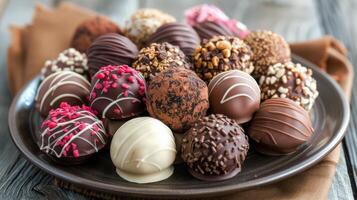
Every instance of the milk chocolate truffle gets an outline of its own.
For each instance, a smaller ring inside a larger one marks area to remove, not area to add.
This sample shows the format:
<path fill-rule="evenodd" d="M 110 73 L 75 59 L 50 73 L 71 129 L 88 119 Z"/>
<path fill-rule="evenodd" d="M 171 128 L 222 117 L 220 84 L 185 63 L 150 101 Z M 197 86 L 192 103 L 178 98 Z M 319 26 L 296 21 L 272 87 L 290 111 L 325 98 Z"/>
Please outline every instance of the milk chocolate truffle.
<path fill-rule="evenodd" d="M 44 66 L 41 71 L 41 78 L 43 79 L 50 75 L 59 71 L 72 71 L 77 73 L 87 78 L 88 77 L 88 73 L 87 58 L 85 54 L 83 54 L 72 48 L 69 48 L 60 53 L 56 59 L 54 60 L 48 60 L 46 61 Z"/>
<path fill-rule="evenodd" d="M 170 127 L 175 132 L 183 132 L 190 128 L 192 124 L 202 117 L 206 115 L 206 112 L 209 106 L 208 97 L 208 90 L 206 84 L 191 70 L 180 68 L 170 68 L 154 76 L 147 89 L 147 107 L 148 111 L 151 116 L 160 120 Z"/>
<path fill-rule="evenodd" d="M 236 69 L 246 72 L 250 74 L 254 69 L 254 68 L 251 62 L 252 53 L 250 49 L 243 41 L 236 37 L 220 36 L 215 36 L 209 40 L 204 40 L 199 47 L 195 50 L 194 55 L 194 67 L 197 74 L 202 79 L 207 83 L 216 75 L 221 72 Z"/>
<path fill-rule="evenodd" d="M 58 108 L 50 111 L 48 116 L 42 124 L 38 143 L 41 150 L 46 153 L 52 158 L 62 164 L 78 164 L 84 161 L 104 147 L 107 142 L 108 138 L 102 123 L 92 112 L 88 106 L 71 106 L 63 101 Z"/>
<path fill-rule="evenodd" d="M 118 26 L 117 24 L 116 24 L 108 18 L 103 16 L 96 16 L 81 23 L 77 28 L 71 42 L 71 46 L 81 52 L 85 53 L 95 39 L 100 36 L 109 33 L 115 33 L 122 34 L 122 32 Z"/>
<path fill-rule="evenodd" d="M 176 148 L 173 134 L 169 128 L 159 120 L 149 117 L 138 117 L 140 118 L 135 118 L 127 122 L 116 131 L 111 142 L 110 153 L 111 159 L 116 168 L 116 171 L 119 176 L 128 181 L 138 183 L 147 183 L 161 181 L 171 176 L 174 170 L 173 165 L 176 154 Z"/>
<path fill-rule="evenodd" d="M 136 45 L 127 38 L 118 34 L 112 33 L 108 33 L 110 34 L 103 35 L 97 38 L 92 44 L 88 50 L 87 54 L 88 58 L 88 63 L 90 75 L 92 76 L 102 67 L 109 65 L 131 65 L 138 53 L 138 49 L 137 49 Z"/>
<path fill-rule="evenodd" d="M 145 93 L 145 81 L 143 77 L 140 73 L 126 65 L 119 66 L 110 66 L 102 67 L 92 78 L 91 90 L 89 99 L 91 108 L 99 113 L 97 114 L 103 118 L 116 119 L 120 119 L 127 118 L 139 115 L 145 111 L 145 105 L 144 101 Z"/>
<path fill-rule="evenodd" d="M 289 63 L 281 64 L 279 63 L 268 67 L 267 72 L 261 76 L 259 80 L 259 84 L 261 89 L 261 99 L 264 100 L 271 98 L 275 98 L 279 97 L 284 98 L 288 98 L 294 101 L 308 111 L 311 109 L 318 95 L 319 94 L 317 90 L 316 81 L 312 76 L 312 70 L 305 67 L 300 64 L 295 64 L 291 62 L 287 62 Z"/>
<path fill-rule="evenodd" d="M 174 23 L 168 23 L 161 26 L 157 29 L 155 33 L 151 35 L 147 42 L 148 44 L 153 43 L 158 43 L 167 42 L 173 45 L 175 45 L 179 47 L 187 56 L 192 56 L 193 52 L 194 52 L 195 48 L 199 46 L 200 40 L 198 35 L 194 29 L 188 25 L 180 23 Z"/>
<path fill-rule="evenodd" d="M 248 130 L 249 136 L 255 141 L 254 146 L 258 152 L 269 155 L 276 155 L 287 154 L 295 152 L 299 146 L 309 140 L 314 132 L 308 112 L 291 100 L 286 98 L 276 98 L 272 99 L 269 99 L 263 102 L 260 109 L 255 115 Z"/>
<path fill-rule="evenodd" d="M 161 26 L 164 24 L 174 22 L 177 20 L 172 16 L 168 14 L 158 10 L 149 8 L 144 8 L 146 9 L 140 9 L 135 12 L 131 17 L 129 21 L 127 21 L 124 32 L 126 33 L 124 34 L 140 47 L 142 47 L 149 37 L 151 35 Z"/>
<path fill-rule="evenodd" d="M 250 46 L 253 53 L 252 60 L 255 68 L 253 74 L 254 77 L 258 77 L 264 73 L 265 73 L 268 67 L 277 63 L 285 63 L 290 61 L 291 52 L 288 44 L 283 37 L 271 31 L 261 30 L 263 31 L 258 31 L 252 32 L 244 38 L 244 42 Z"/>
<path fill-rule="evenodd" d="M 234 36 L 234 34 L 223 24 L 218 22 L 212 21 L 203 21 L 203 22 L 193 25 L 194 30 L 196 31 L 202 41 L 205 39 L 210 39 L 214 36 Z"/>
<path fill-rule="evenodd" d="M 37 94 L 35 98 L 36 104 L 36 108 L 42 116 L 47 116 L 50 110 L 58 107 L 61 102 L 66 102 L 72 105 L 80 105 L 88 103 L 88 98 L 90 91 L 90 84 L 87 79 L 80 75 L 74 72 L 70 71 L 60 71 L 50 75 L 44 79 L 37 90 Z"/>
<path fill-rule="evenodd" d="M 248 139 L 243 130 L 235 121 L 223 115 L 216 115 L 212 114 L 199 120 L 185 135 L 182 141 L 181 155 L 188 167 L 191 174 L 196 178 L 207 181 L 219 181 L 228 179 L 233 177 L 241 171 L 243 163 L 246 157 L 249 147 Z"/>
<path fill-rule="evenodd" d="M 148 81 L 154 76 L 158 73 L 168 68 L 176 68 L 178 67 L 191 68 L 191 64 L 187 62 L 183 53 L 179 48 L 168 43 L 165 42 L 160 44 L 154 43 L 151 44 L 147 47 L 141 49 L 138 56 L 133 64 L 133 68 L 141 72 L 147 81 Z"/>
<path fill-rule="evenodd" d="M 255 79 L 248 74 L 244 72 L 237 70 L 230 70 L 232 71 L 223 72 L 215 76 L 208 85 L 210 109 L 212 113 L 217 114 L 223 114 L 234 120 L 239 124 L 244 123 L 250 121 L 254 113 L 259 109 L 260 101 L 260 89 Z"/>

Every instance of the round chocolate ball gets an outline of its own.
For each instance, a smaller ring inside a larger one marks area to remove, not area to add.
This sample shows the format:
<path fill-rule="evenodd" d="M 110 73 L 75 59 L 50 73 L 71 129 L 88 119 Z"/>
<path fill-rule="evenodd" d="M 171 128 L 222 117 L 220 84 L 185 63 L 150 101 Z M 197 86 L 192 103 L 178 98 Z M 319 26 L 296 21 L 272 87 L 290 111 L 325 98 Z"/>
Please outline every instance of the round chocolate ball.
<path fill-rule="evenodd" d="M 241 171 L 242 165 L 246 157 L 249 147 L 248 138 L 244 133 L 243 129 L 233 120 L 223 115 L 216 115 L 212 114 L 199 120 L 185 135 L 182 141 L 181 155 L 183 160 L 187 165 L 191 174 L 196 178 L 207 181 L 219 181 L 228 179 L 233 177 Z"/>
<path fill-rule="evenodd" d="M 79 25 L 76 30 L 72 39 L 71 43 L 71 47 L 72 47 L 81 52 L 85 53 L 95 39 L 100 36 L 109 33 L 113 33 L 122 34 L 122 32 L 118 26 L 117 24 L 116 24 L 108 18 L 103 16 L 97 16 L 86 20 Z"/>
<path fill-rule="evenodd" d="M 148 111 L 151 116 L 160 120 L 170 127 L 174 132 L 183 132 L 190 128 L 192 124 L 202 117 L 206 115 L 206 112 L 209 106 L 208 95 L 208 90 L 206 85 L 193 71 L 182 68 L 169 68 L 153 77 L 147 89 L 147 107 Z"/>
<path fill-rule="evenodd" d="M 126 65 L 119 66 L 109 66 L 103 67 L 92 77 L 91 91 L 89 99 L 91 109 L 97 111 L 99 116 L 103 118 L 116 119 L 122 119 L 137 116 L 145 111 L 145 81 L 143 77 L 140 73 Z"/>
<path fill-rule="evenodd" d="M 203 21 L 192 26 L 197 33 L 202 41 L 205 39 L 210 39 L 214 36 L 234 36 L 233 32 L 228 29 L 227 26 L 221 23 L 213 21 Z"/>
<path fill-rule="evenodd" d="M 191 68 L 191 64 L 187 62 L 183 53 L 179 48 L 168 43 L 165 42 L 160 44 L 154 43 L 151 44 L 147 47 L 141 49 L 136 59 L 133 64 L 133 68 L 141 72 L 147 81 L 151 81 L 149 80 L 158 73 L 168 68 L 176 68 L 178 67 Z"/>
<path fill-rule="evenodd" d="M 283 64 L 279 63 L 274 65 L 269 66 L 266 73 L 261 76 L 259 80 L 259 84 L 261 89 L 261 99 L 264 100 L 271 98 L 288 98 L 294 101 L 308 111 L 311 109 L 318 95 L 319 94 L 317 90 L 316 81 L 312 76 L 312 70 L 305 67 L 300 64 L 295 64 L 290 62 Z"/>
<path fill-rule="evenodd" d="M 48 116 L 41 125 L 41 130 L 39 133 L 39 139 L 37 142 L 41 150 L 47 154 L 56 161 L 62 164 L 79 164 L 86 160 L 105 146 L 108 140 L 108 136 L 101 121 L 93 114 L 89 107 L 85 106 L 71 106 L 63 101 L 58 108 L 50 111 Z"/>
<path fill-rule="evenodd" d="M 209 93 L 209 97 L 210 109 L 212 113 L 217 114 L 223 114 L 234 120 L 239 124 L 241 124 L 250 121 L 254 113 L 259 109 L 260 101 L 260 89 L 255 79 L 248 74 L 244 72 L 237 70 L 232 70 L 230 71 L 222 72 L 214 77 L 210 82 L 208 86 Z"/>
<path fill-rule="evenodd" d="M 252 61 L 255 68 L 254 69 L 253 76 L 259 78 L 259 76 L 266 72 L 268 66 L 278 63 L 285 63 L 291 61 L 291 54 L 290 49 L 288 44 L 283 37 L 271 31 L 261 30 L 263 31 L 256 31 L 252 32 L 244 38 L 244 42 L 250 47 L 253 52 Z"/>
<path fill-rule="evenodd" d="M 263 102 L 260 109 L 258 110 L 253 119 L 248 130 L 248 134 L 254 142 L 254 146 L 258 152 L 269 155 L 279 155 L 292 153 L 296 151 L 298 147 L 310 139 L 314 131 L 312 125 L 308 112 L 291 100 L 286 98 L 276 98 L 272 99 L 269 99 Z"/>
<path fill-rule="evenodd" d="M 194 29 L 188 25 L 174 22 L 175 23 L 168 23 L 161 26 L 157 29 L 155 33 L 151 35 L 147 42 L 148 44 L 153 43 L 158 43 L 167 42 L 173 45 L 175 45 L 179 47 L 187 56 L 191 57 L 196 47 L 199 46 L 200 40 L 198 35 Z"/>
<path fill-rule="evenodd" d="M 43 79 L 50 75 L 59 71 L 72 71 L 81 75 L 87 78 L 88 77 L 88 73 L 87 58 L 85 54 L 79 52 L 73 48 L 69 48 L 60 53 L 56 59 L 52 60 L 48 60 L 46 61 L 44 66 L 41 71 L 41 78 Z"/>
<path fill-rule="evenodd" d="M 254 69 L 251 60 L 252 53 L 250 49 L 243 41 L 236 37 L 220 36 L 215 36 L 209 40 L 204 40 L 199 47 L 195 50 L 194 57 L 194 67 L 197 74 L 202 79 L 207 83 L 216 75 L 221 72 L 236 69 L 246 72 L 250 74 Z"/>
<path fill-rule="evenodd" d="M 88 97 L 90 93 L 90 84 L 87 79 L 80 75 L 74 72 L 70 71 L 59 71 L 48 76 L 43 80 L 37 90 L 37 93 L 35 99 L 36 104 L 36 108 L 42 116 L 47 116 L 50 110 L 58 107 L 61 102 L 66 102 L 72 105 L 80 105 L 88 103 Z"/>
<path fill-rule="evenodd" d="M 87 52 L 88 60 L 89 72 L 92 77 L 101 67 L 109 65 L 131 65 L 138 53 L 138 49 L 137 49 L 136 45 L 127 38 L 118 34 L 113 33 L 109 33 L 101 36 L 96 39 L 89 48 Z"/>

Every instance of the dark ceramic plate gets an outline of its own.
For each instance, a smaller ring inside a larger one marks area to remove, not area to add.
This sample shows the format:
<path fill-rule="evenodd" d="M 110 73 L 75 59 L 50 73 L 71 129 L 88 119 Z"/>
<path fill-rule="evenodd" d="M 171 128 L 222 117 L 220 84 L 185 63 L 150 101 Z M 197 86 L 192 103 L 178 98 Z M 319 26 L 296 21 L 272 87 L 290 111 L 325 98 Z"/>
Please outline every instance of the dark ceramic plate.
<path fill-rule="evenodd" d="M 300 172 L 315 164 L 331 151 L 342 139 L 349 121 L 349 105 L 342 91 L 336 83 L 326 74 L 310 63 L 298 57 L 294 57 L 294 61 L 299 62 L 312 68 L 314 72 L 314 76 L 317 81 L 320 94 L 311 112 L 315 133 L 312 139 L 309 143 L 302 146 L 294 153 L 286 156 L 274 157 L 264 156 L 256 153 L 252 150 L 249 154 L 244 164 L 242 172 L 232 179 L 220 182 L 205 182 L 197 180 L 190 176 L 182 165 L 175 166 L 175 173 L 168 179 L 160 182 L 148 184 L 137 184 L 128 182 L 120 178 L 115 172 L 114 166 L 112 164 L 108 152 L 102 152 L 88 162 L 78 166 L 64 166 L 56 164 L 49 159 L 45 154 L 41 152 L 33 140 L 33 135 L 38 129 L 40 123 L 40 119 L 38 115 L 34 110 L 34 98 L 39 82 L 39 76 L 31 81 L 16 97 L 12 103 L 9 115 L 9 126 L 13 140 L 21 152 L 34 164 L 42 169 L 58 178 L 77 185 L 94 190 L 117 194 L 122 194 L 131 196 L 152 197 L 176 197 L 211 196 L 223 194 L 246 189 L 267 184 L 281 180 Z"/>

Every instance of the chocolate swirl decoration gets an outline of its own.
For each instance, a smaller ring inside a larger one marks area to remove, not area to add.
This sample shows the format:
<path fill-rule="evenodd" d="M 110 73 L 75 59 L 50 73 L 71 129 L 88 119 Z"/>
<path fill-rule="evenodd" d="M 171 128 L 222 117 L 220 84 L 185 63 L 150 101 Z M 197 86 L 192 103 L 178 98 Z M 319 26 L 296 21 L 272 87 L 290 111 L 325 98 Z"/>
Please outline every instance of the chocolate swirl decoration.
<path fill-rule="evenodd" d="M 199 36 L 201 40 L 213 38 L 211 37 L 216 36 L 222 35 L 225 36 L 234 36 L 234 35 L 224 24 L 213 21 L 203 21 L 205 22 L 201 22 L 194 25 L 193 28 L 197 33 Z"/>
<path fill-rule="evenodd" d="M 248 131 L 249 136 L 255 141 L 256 150 L 264 154 L 273 155 L 289 154 L 295 152 L 299 146 L 309 140 L 314 132 L 308 112 L 292 100 L 285 98 L 275 98 L 264 101 L 261 105 L 261 107 L 252 121 Z"/>

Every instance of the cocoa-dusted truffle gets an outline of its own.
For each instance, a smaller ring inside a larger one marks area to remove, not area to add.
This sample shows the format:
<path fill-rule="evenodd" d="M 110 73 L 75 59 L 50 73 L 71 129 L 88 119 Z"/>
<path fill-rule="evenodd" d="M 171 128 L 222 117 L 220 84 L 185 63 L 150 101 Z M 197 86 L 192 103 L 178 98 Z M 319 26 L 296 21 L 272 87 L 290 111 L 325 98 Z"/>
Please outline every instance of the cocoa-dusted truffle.
<path fill-rule="evenodd" d="M 90 91 L 90 84 L 87 79 L 80 75 L 74 72 L 70 71 L 59 71 L 48 76 L 43 80 L 38 88 L 36 97 L 35 98 L 36 104 L 36 108 L 42 116 L 47 116 L 50 110 L 58 107 L 61 102 L 66 102 L 72 105 L 80 105 L 88 103 L 88 98 Z"/>
<path fill-rule="evenodd" d="M 63 101 L 58 108 L 50 111 L 48 116 L 42 124 L 37 143 L 42 151 L 46 153 L 57 162 L 67 165 L 70 164 L 79 164 L 86 160 L 104 147 L 108 140 L 108 136 L 101 121 L 93 114 L 89 107 L 85 106 L 71 106 Z"/>
<path fill-rule="evenodd" d="M 180 67 L 191 68 L 191 64 L 187 62 L 183 53 L 179 48 L 168 43 L 165 42 L 160 44 L 154 43 L 151 44 L 147 47 L 141 49 L 138 56 L 133 64 L 133 68 L 141 72 L 148 82 L 153 76 L 154 76 L 158 73 L 168 68 L 175 68 Z"/>
<path fill-rule="evenodd" d="M 199 120 L 185 135 L 182 142 L 181 154 L 182 158 L 189 168 L 190 173 L 195 177 L 202 180 L 211 181 L 219 181 L 231 178 L 241 171 L 243 163 L 246 157 L 249 147 L 248 138 L 244 133 L 242 128 L 233 120 L 223 115 L 216 115 L 212 114 Z"/>
<path fill-rule="evenodd" d="M 145 81 L 142 75 L 138 72 L 126 65 L 120 66 L 109 66 L 103 67 L 92 77 L 91 91 L 89 99 L 90 101 L 90 106 L 93 110 L 97 111 L 99 116 L 103 118 L 116 119 L 121 119 L 136 116 L 145 111 L 145 105 L 144 101 L 145 93 Z"/>
<path fill-rule="evenodd" d="M 170 127 L 174 132 L 183 132 L 190 128 L 192 124 L 202 117 L 206 115 L 206 112 L 209 106 L 208 97 L 208 92 L 206 84 L 192 71 L 184 68 L 169 68 L 153 77 L 147 89 L 147 107 L 148 111 L 151 116 L 160 120 Z"/>
<path fill-rule="evenodd" d="M 188 25 L 180 23 L 168 23 L 159 27 L 154 34 L 152 34 L 148 40 L 147 44 L 154 43 L 158 43 L 167 42 L 173 45 L 175 45 L 179 47 L 187 56 L 192 56 L 193 53 L 196 47 L 199 46 L 200 40 L 198 35 L 194 29 Z"/>
<path fill-rule="evenodd" d="M 291 54 L 290 49 L 288 44 L 283 37 L 271 31 L 266 31 L 258 31 L 252 32 L 244 38 L 244 42 L 249 45 L 253 53 L 252 59 L 254 67 L 253 77 L 259 77 L 263 73 L 265 73 L 268 66 L 273 65 L 277 63 L 283 63 L 288 62 L 292 59 L 290 58 Z"/>
<path fill-rule="evenodd" d="M 236 37 L 219 36 L 215 36 L 209 40 L 204 40 L 199 47 L 195 50 L 194 57 L 194 67 L 196 72 L 201 79 L 208 83 L 213 77 L 221 72 L 236 69 L 249 73 L 251 73 L 254 69 L 251 60 L 252 53 L 247 45 L 243 41 Z"/>
<path fill-rule="evenodd" d="M 212 113 L 219 114 L 223 114 L 234 120 L 239 124 L 247 122 L 251 119 L 255 111 L 259 110 L 260 100 L 260 89 L 255 79 L 248 74 L 244 72 L 237 70 L 232 70 L 230 71 L 222 72 L 214 77 L 208 85 L 209 95 L 210 109 Z"/>
<path fill-rule="evenodd" d="M 138 49 L 137 49 L 136 45 L 127 38 L 118 34 L 112 33 L 108 33 L 110 34 L 103 35 L 97 38 L 92 44 L 88 50 L 88 63 L 90 75 L 93 76 L 101 67 L 109 65 L 131 65 L 138 53 Z"/>
<path fill-rule="evenodd" d="M 233 32 L 230 31 L 227 27 L 227 26 L 221 23 L 213 21 L 204 21 L 193 25 L 194 30 L 196 31 L 199 36 L 201 40 L 207 39 L 211 39 L 214 36 L 234 36 Z"/>
<path fill-rule="evenodd" d="M 249 136 L 255 141 L 254 145 L 256 150 L 264 154 L 273 155 L 289 154 L 296 151 L 299 146 L 309 140 L 313 133 L 314 132 L 308 112 L 294 102 L 289 99 L 283 98 L 276 98 L 272 99 L 268 99 L 261 104 L 261 107 L 255 115 L 248 130 Z"/>
<path fill-rule="evenodd" d="M 102 16 L 97 16 L 92 18 L 91 18 L 81 23 L 77 28 L 71 42 L 71 47 L 72 47 L 81 52 L 85 53 L 95 39 L 100 36 L 109 33 L 115 33 L 122 34 L 122 32 L 118 26 L 118 25 L 106 17 Z"/>
<path fill-rule="evenodd" d="M 312 107 L 318 95 L 319 94 L 317 90 L 316 81 L 312 76 L 312 70 L 305 67 L 300 64 L 295 64 L 291 62 L 287 62 L 289 63 L 281 64 L 279 63 L 268 67 L 266 73 L 261 76 L 259 80 L 259 84 L 261 89 L 261 96 L 262 100 L 279 97 L 284 98 L 288 98 L 294 101 L 299 104 L 304 108 L 309 111 Z"/>
<path fill-rule="evenodd" d="M 87 58 L 85 54 L 83 54 L 72 48 L 69 48 L 60 53 L 56 59 L 54 60 L 48 60 L 46 61 L 44 66 L 41 71 L 41 78 L 43 79 L 50 75 L 59 71 L 72 71 L 77 73 L 87 78 L 88 77 L 88 73 Z"/>

